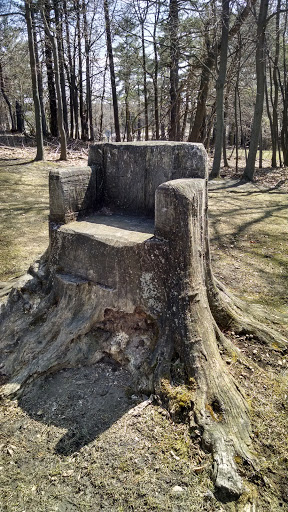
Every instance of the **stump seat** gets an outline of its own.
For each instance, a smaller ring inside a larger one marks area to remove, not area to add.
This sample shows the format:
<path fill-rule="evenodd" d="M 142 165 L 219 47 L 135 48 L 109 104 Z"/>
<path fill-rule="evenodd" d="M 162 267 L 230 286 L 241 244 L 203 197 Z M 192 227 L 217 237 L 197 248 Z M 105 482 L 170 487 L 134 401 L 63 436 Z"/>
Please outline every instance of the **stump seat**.
<path fill-rule="evenodd" d="M 142 243 L 154 236 L 154 224 L 153 220 L 148 218 L 129 215 L 122 215 L 116 214 L 111 216 L 98 214 L 91 215 L 80 220 L 71 222 L 60 227 L 59 230 L 62 233 L 68 233 L 86 236 L 104 243 L 112 245 L 134 245 Z"/>
<path fill-rule="evenodd" d="M 52 170 L 49 177 L 50 199 L 50 253 L 54 268 L 90 280 L 103 283 L 103 274 L 105 286 L 113 288 L 120 272 L 118 261 L 129 257 L 137 260 L 136 256 L 121 250 L 130 247 L 136 247 L 152 239 L 154 235 L 155 201 L 155 193 L 158 186 L 167 181 L 184 178 L 196 178 L 207 179 L 207 155 L 202 144 L 175 142 L 152 142 L 114 143 L 98 143 L 90 146 L 88 161 L 88 167 Z"/>

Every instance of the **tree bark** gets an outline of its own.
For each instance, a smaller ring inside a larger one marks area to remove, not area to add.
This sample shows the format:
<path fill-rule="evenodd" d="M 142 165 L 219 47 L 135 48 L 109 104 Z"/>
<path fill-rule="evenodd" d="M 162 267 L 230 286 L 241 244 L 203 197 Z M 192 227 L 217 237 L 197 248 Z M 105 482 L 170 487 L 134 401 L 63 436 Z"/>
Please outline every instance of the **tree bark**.
<path fill-rule="evenodd" d="M 174 416 L 190 418 L 191 426 L 199 426 L 203 433 L 203 444 L 213 453 L 215 486 L 224 494 L 235 499 L 244 491 L 234 457 L 239 454 L 246 461 L 253 462 L 248 406 L 221 357 L 218 346 L 224 344 L 211 313 L 207 295 L 205 262 L 208 269 L 207 188 L 206 179 L 180 180 L 164 183 L 157 189 L 156 198 L 155 237 L 148 245 L 129 246 L 102 244 L 105 249 L 104 259 L 112 257 L 122 287 L 112 293 L 93 283 L 69 274 L 57 274 L 49 280 L 54 284 L 50 293 L 43 294 L 36 308 L 32 308 L 27 316 L 23 311 L 23 295 L 14 295 L 14 306 L 8 305 L 6 316 L 2 311 L 3 355 L 13 336 L 12 322 L 15 314 L 21 329 L 21 343 L 13 355 L 10 351 L 3 368 L 10 379 L 3 389 L 2 394 L 19 393 L 27 381 L 40 374 L 52 373 L 66 367 L 84 364 L 92 364 L 109 354 L 122 365 L 126 364 L 134 376 L 138 388 L 158 394 Z M 173 363 L 177 359 L 182 367 L 180 388 L 185 390 L 185 400 L 177 400 L 177 384 L 173 380 Z M 129 320 L 128 341 L 120 346 L 115 345 L 115 333 L 126 331 L 125 324 Z M 139 350 L 139 322 L 147 328 L 144 333 L 146 352 Z M 59 264 L 55 242 L 54 249 L 50 256 L 50 273 Z M 134 300 L 137 307 L 127 313 L 127 295 L 121 296 L 121 290 L 129 290 L 129 301 Z M 142 280 L 142 288 L 133 287 Z M 31 301 L 37 299 L 37 295 L 29 295 Z M 140 307 L 143 301 L 150 306 Z M 39 347 L 39 339 L 44 340 Z M 137 347 L 135 354 L 132 347 Z"/>
<path fill-rule="evenodd" d="M 179 110 L 180 112 L 179 103 L 179 42 L 178 38 L 179 16 L 179 7 L 178 0 L 170 0 L 169 9 L 169 25 L 170 47 L 170 117 L 169 136 L 169 140 L 179 140 L 179 134 L 180 130 L 179 121 Z"/>
<path fill-rule="evenodd" d="M 256 97 L 252 127 L 250 141 L 248 157 L 246 167 L 243 176 L 244 179 L 251 181 L 253 180 L 255 169 L 256 156 L 258 147 L 261 125 L 263 110 L 265 87 L 265 31 L 269 0 L 261 0 L 257 23 L 257 35 L 256 58 L 256 78 L 257 82 Z"/>
<path fill-rule="evenodd" d="M 130 86 L 129 81 L 125 80 L 124 88 L 125 90 L 125 116 L 126 120 L 125 125 L 126 126 L 127 142 L 132 141 L 131 119 L 130 107 L 129 102 L 129 92 Z"/>
<path fill-rule="evenodd" d="M 57 0 L 53 0 L 53 5 L 55 14 L 56 36 L 58 57 L 59 79 L 60 84 L 62 109 L 63 113 L 63 117 L 64 129 L 68 134 L 68 112 L 66 94 L 65 72 L 64 67 L 64 59 L 63 36 L 63 18 L 62 1 Z"/>
<path fill-rule="evenodd" d="M 36 161 L 44 159 L 44 153 L 43 136 L 41 114 L 41 108 L 40 104 L 38 87 L 37 78 L 37 74 L 34 44 L 32 22 L 31 9 L 31 5 L 30 0 L 25 0 L 25 17 L 27 25 L 28 40 L 30 63 L 33 95 L 33 99 L 35 114 L 36 136 L 37 151 L 35 159 Z"/>
<path fill-rule="evenodd" d="M 109 13 L 108 2 L 107 0 L 104 0 L 104 9 L 105 21 L 106 33 L 107 51 L 109 59 L 110 74 L 112 94 L 113 103 L 114 123 L 116 139 L 116 142 L 120 142 L 121 140 L 119 118 L 118 101 L 117 97 L 116 84 L 114 62 L 111 33 Z"/>
<path fill-rule="evenodd" d="M 42 71 L 39 57 L 37 37 L 35 19 L 35 7 L 31 11 L 32 22 L 33 38 L 34 40 L 35 58 L 37 74 L 37 78 L 39 97 L 41 111 L 42 129 L 43 135 L 45 138 L 48 134 L 46 118 L 44 103 L 43 96 L 44 96 L 43 89 Z"/>
<path fill-rule="evenodd" d="M 159 103 L 158 82 L 158 78 L 159 64 L 158 60 L 157 41 L 156 37 L 157 33 L 157 28 L 159 20 L 160 12 L 160 5 L 158 0 L 155 6 L 156 10 L 154 22 L 153 35 L 154 64 L 153 86 L 154 88 L 154 106 L 155 128 L 155 134 L 156 140 L 160 140 L 160 132 L 159 111 Z"/>
<path fill-rule="evenodd" d="M 228 105 L 228 101 L 226 97 L 224 104 L 225 103 L 226 104 L 224 108 L 224 117 L 223 136 L 222 144 L 223 146 L 223 164 L 225 168 L 228 168 L 229 166 L 227 155 L 227 138 L 226 127 L 227 117 Z"/>
<path fill-rule="evenodd" d="M 23 112 L 22 105 L 16 100 L 15 108 L 16 114 L 16 124 L 17 132 L 22 133 L 24 132 L 25 128 Z"/>
<path fill-rule="evenodd" d="M 170 321 L 170 331 L 169 340 L 173 345 L 165 349 L 164 364 L 160 363 L 158 371 L 160 382 L 169 375 L 168 356 L 176 352 L 184 363 L 188 375 L 195 379 L 194 414 L 196 423 L 204 429 L 203 442 L 213 453 L 215 464 L 214 473 L 215 483 L 218 488 L 231 495 L 238 496 L 242 493 L 242 484 L 237 472 L 234 457 L 237 452 L 246 460 L 252 461 L 250 430 L 247 405 L 228 372 L 220 356 L 217 344 L 217 330 L 209 307 L 206 284 L 207 276 L 203 262 L 210 266 L 209 253 L 205 250 L 209 246 L 207 216 L 207 196 L 201 180 L 192 180 L 189 185 L 182 180 L 177 182 L 169 182 L 160 186 L 157 191 L 158 197 L 158 210 L 156 206 L 156 236 L 167 239 L 176 252 L 170 260 L 168 275 L 172 276 L 171 283 L 167 285 L 170 291 L 169 304 L 169 311 L 173 311 L 173 317 Z M 187 244 L 184 251 L 181 246 L 185 237 Z M 237 423 L 239 427 L 235 433 L 234 427 Z M 157 211 L 164 213 L 157 218 Z M 167 211 L 171 212 L 167 219 Z"/>
<path fill-rule="evenodd" d="M 67 8 L 67 4 L 66 0 L 63 0 L 63 7 L 65 28 L 66 46 L 67 50 L 68 62 L 68 69 L 67 73 L 69 85 L 70 93 L 70 136 L 71 138 L 75 137 L 76 139 L 79 138 L 79 131 L 78 108 L 78 94 L 76 85 L 75 66 L 75 53 L 72 59 L 71 43 L 70 38 L 70 28 L 69 24 Z"/>
<path fill-rule="evenodd" d="M 273 110 L 272 117 L 272 128 L 271 132 L 272 148 L 272 155 L 271 164 L 272 168 L 277 168 L 277 156 L 279 140 L 278 125 L 278 114 L 279 92 L 278 69 L 280 49 L 280 18 L 281 0 L 277 0 L 277 8 L 275 20 L 275 31 L 276 37 L 275 54 L 273 66 L 273 75 L 274 95 L 272 105 Z"/>
<path fill-rule="evenodd" d="M 94 140 L 93 114 L 92 105 L 91 75 L 90 54 L 90 47 L 91 43 L 88 31 L 87 14 L 87 7 L 86 2 L 87 1 L 83 0 L 82 6 L 83 14 L 83 24 L 85 47 L 85 56 L 86 78 L 86 106 L 88 126 L 87 127 L 87 134 L 90 141 Z"/>
<path fill-rule="evenodd" d="M 141 36 L 142 58 L 143 80 L 144 103 L 144 120 L 145 140 L 149 141 L 149 126 L 148 105 L 148 101 L 147 80 L 146 57 L 145 45 L 144 28 L 144 19 L 141 19 Z"/>
<path fill-rule="evenodd" d="M 189 142 L 204 142 L 204 129 L 203 125 L 205 120 L 206 114 L 206 105 L 209 91 L 211 74 L 215 63 L 215 56 L 214 52 L 208 51 L 208 54 L 204 62 L 201 73 L 200 85 L 197 100 L 197 106 L 193 126 L 189 136 Z"/>
<path fill-rule="evenodd" d="M 76 25 L 78 46 L 78 73 L 79 79 L 78 77 L 79 99 L 79 108 L 81 128 L 81 140 L 87 140 L 87 126 L 86 115 L 84 109 L 83 81 L 83 74 L 82 65 L 83 67 L 82 58 L 82 45 L 81 41 L 82 39 L 81 35 L 82 31 L 80 13 L 80 0 L 75 0 L 76 21 Z"/>
<path fill-rule="evenodd" d="M 14 118 L 11 104 L 5 89 L 5 83 L 3 73 L 2 63 L 0 61 L 0 86 L 3 97 L 7 105 L 9 113 L 11 124 L 11 130 L 12 132 L 16 131 L 15 119 Z"/>
<path fill-rule="evenodd" d="M 287 83 L 284 92 L 283 110 L 282 117 L 281 141 L 282 150 L 283 154 L 283 162 L 284 166 L 288 166 L 288 86 Z"/>
<path fill-rule="evenodd" d="M 287 69 L 287 54 L 286 49 L 287 27 L 288 15 L 286 10 L 283 31 L 282 35 L 283 45 L 282 44 L 283 52 L 283 84 L 281 84 L 281 91 L 283 104 L 282 119 L 281 139 L 281 143 L 283 155 L 283 162 L 284 166 L 288 166 L 288 92 Z"/>
<path fill-rule="evenodd" d="M 108 56 L 106 55 L 105 67 L 104 71 L 103 80 L 103 85 L 100 103 L 100 119 L 99 123 L 98 140 L 101 141 L 103 140 L 103 127 L 104 107 L 104 101 L 106 89 L 106 76 L 108 61 Z"/>
<path fill-rule="evenodd" d="M 239 160 L 239 136 L 238 117 L 238 110 L 237 105 L 238 101 L 237 84 L 235 85 L 234 94 L 234 106 L 235 126 L 235 155 L 236 153 L 235 160 L 235 167 L 236 173 L 238 172 Z"/>
<path fill-rule="evenodd" d="M 184 112 L 182 125 L 181 130 L 181 138 L 180 136 L 181 141 L 184 141 L 185 139 L 186 128 L 187 124 L 187 120 L 189 111 L 190 99 L 190 92 L 187 87 L 185 102 L 185 108 Z"/>
<path fill-rule="evenodd" d="M 58 56 L 57 40 L 50 30 L 46 19 L 44 9 L 42 8 L 41 12 L 46 34 L 50 41 L 52 49 L 54 62 L 55 83 L 56 87 L 57 101 L 57 114 L 58 128 L 60 136 L 60 160 L 67 160 L 67 152 L 66 133 L 65 129 L 63 112 L 62 97 L 61 85 L 60 80 L 60 72 Z"/>
<path fill-rule="evenodd" d="M 48 91 L 49 105 L 50 117 L 49 121 L 50 128 L 50 132 L 53 137 L 58 137 L 57 111 L 57 104 L 55 86 L 54 80 L 53 65 L 53 60 L 51 44 L 45 32 L 45 60 L 47 72 L 47 79 Z M 48 2 L 45 2 L 45 15 L 50 31 L 51 27 L 50 14 L 51 9 Z"/>
<path fill-rule="evenodd" d="M 220 173 L 221 157 L 223 144 L 224 126 L 224 89 L 226 77 L 228 46 L 229 22 L 230 12 L 230 0 L 222 0 L 222 27 L 221 46 L 220 57 L 219 72 L 216 84 L 216 126 L 215 147 L 212 171 L 210 177 L 213 178 L 219 177 Z"/>

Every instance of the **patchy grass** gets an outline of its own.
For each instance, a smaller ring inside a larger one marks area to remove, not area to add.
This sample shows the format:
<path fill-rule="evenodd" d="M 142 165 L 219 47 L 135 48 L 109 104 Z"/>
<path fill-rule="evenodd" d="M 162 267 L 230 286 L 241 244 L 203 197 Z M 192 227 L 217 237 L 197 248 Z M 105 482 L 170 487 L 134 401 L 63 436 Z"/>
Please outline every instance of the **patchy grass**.
<path fill-rule="evenodd" d="M 211 231 L 211 238 L 212 260 L 215 273 L 226 285 L 248 301 L 263 304 L 274 308 L 280 313 L 287 313 L 288 297 L 288 255 L 287 250 L 288 228 L 288 196 L 285 188 L 271 190 L 261 189 L 253 184 L 242 184 L 237 181 L 217 180 L 209 184 L 210 192 L 209 214 Z"/>
<path fill-rule="evenodd" d="M 0 239 L 1 243 L 0 264 L 1 271 L 0 280 L 4 281 L 11 277 L 21 275 L 27 268 L 33 259 L 39 256 L 47 245 L 48 235 L 48 224 L 47 220 L 48 210 L 48 174 L 51 164 L 36 163 L 24 161 L 19 159 L 12 161 L 2 158 L 0 162 L 0 180 L 1 184 L 0 193 L 1 203 L 0 212 L 1 230 Z"/>
<path fill-rule="evenodd" d="M 58 151 L 52 151 L 50 147 L 46 148 L 47 161 L 43 162 L 34 162 L 35 148 L 0 146 L 0 223 L 1 227 L 0 236 L 0 281 L 4 281 L 22 274 L 26 271 L 30 264 L 44 252 L 48 245 L 48 215 L 49 211 L 48 180 L 49 171 L 54 168 L 75 165 L 87 165 L 87 157 L 83 157 L 82 151 L 75 152 L 67 162 L 60 162 L 55 159 L 59 157 Z"/>
<path fill-rule="evenodd" d="M 202 450 L 199 443 L 200 433 L 196 427 L 190 432 L 187 425 L 174 422 L 160 405 L 137 405 L 147 398 L 125 393 L 126 381 L 122 380 L 123 394 L 112 397 L 119 370 L 110 371 L 97 382 L 96 375 L 99 367 L 61 371 L 55 376 L 42 377 L 26 391 L 22 401 L 3 401 L 0 408 L 0 512 L 71 512 L 75 511 L 150 512 L 154 511 L 189 512 L 199 511 L 264 512 L 288 510 L 287 468 L 288 464 L 287 432 L 288 428 L 287 375 L 288 357 L 261 346 L 254 338 L 227 333 L 251 362 L 248 366 L 226 356 L 226 363 L 245 393 L 251 412 L 254 446 L 258 456 L 258 468 L 252 468 L 237 457 L 236 461 L 246 483 L 246 491 L 238 503 L 220 503 L 215 499 L 211 478 L 211 457 Z M 215 273 L 231 290 L 249 301 L 271 306 L 278 313 L 286 316 L 288 299 L 287 214 L 288 201 L 284 183 L 268 191 L 253 185 L 240 185 L 236 181 L 217 180 L 210 184 L 210 215 L 212 256 Z M 31 162 L 35 149 L 0 149 L 1 239 L 0 256 L 2 281 L 25 271 L 31 262 L 46 249 L 48 242 L 47 216 L 48 210 L 48 170 L 60 165 L 53 154 L 46 163 Z M 183 406 L 192 399 L 191 389 L 178 387 L 170 389 L 171 399 Z M 86 165 L 86 159 L 79 155 L 63 165 Z"/>

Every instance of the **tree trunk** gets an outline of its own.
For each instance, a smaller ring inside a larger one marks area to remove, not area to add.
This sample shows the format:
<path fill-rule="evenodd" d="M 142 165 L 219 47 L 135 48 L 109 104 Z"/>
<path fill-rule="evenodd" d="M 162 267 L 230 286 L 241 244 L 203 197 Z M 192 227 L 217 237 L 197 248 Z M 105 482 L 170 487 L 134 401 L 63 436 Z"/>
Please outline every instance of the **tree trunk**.
<path fill-rule="evenodd" d="M 203 142 L 204 138 L 204 127 L 206 112 L 206 106 L 212 73 L 213 68 L 215 64 L 215 58 L 219 51 L 221 51 L 221 43 L 217 40 L 211 49 L 210 42 L 207 37 L 206 47 L 207 45 L 207 54 L 203 61 L 203 65 L 201 71 L 200 87 L 199 88 L 197 100 L 197 107 L 193 126 L 189 137 L 189 141 L 199 142 Z M 228 38 L 230 40 L 237 34 L 239 34 L 242 25 L 249 15 L 252 7 L 256 2 L 256 0 L 247 0 L 245 7 L 240 12 L 236 18 L 233 25 L 229 31 Z"/>
<path fill-rule="evenodd" d="M 272 105 L 273 110 L 272 117 L 272 128 L 271 132 L 272 148 L 272 155 L 271 164 L 272 168 L 277 168 L 277 155 L 279 139 L 278 126 L 278 114 L 279 92 L 278 69 L 280 46 L 280 18 L 281 0 L 277 0 L 277 8 L 275 20 L 276 41 L 275 48 L 275 55 L 273 65 L 273 73 L 274 95 Z"/>
<path fill-rule="evenodd" d="M 63 0 L 63 7 L 65 27 L 66 43 L 67 52 L 68 58 L 68 68 L 69 70 L 67 74 L 68 76 L 70 92 L 70 137 L 73 138 L 74 136 L 74 120 L 75 122 L 75 138 L 78 138 L 78 104 L 76 83 L 75 72 L 75 66 L 73 62 L 71 49 L 70 36 L 70 30 L 68 18 L 67 8 L 67 4 L 66 0 Z"/>
<path fill-rule="evenodd" d="M 222 0 L 222 27 L 221 48 L 220 57 L 219 72 L 216 84 L 216 125 L 215 148 L 212 171 L 210 177 L 213 178 L 219 177 L 220 173 L 221 157 L 223 144 L 224 124 L 224 89 L 226 77 L 228 46 L 229 22 L 230 13 L 229 10 L 229 6 L 230 0 Z"/>
<path fill-rule="evenodd" d="M 16 131 L 15 119 L 14 118 L 12 110 L 12 107 L 6 92 L 5 87 L 5 83 L 3 74 L 3 70 L 1 62 L 0 63 L 0 86 L 3 97 L 7 105 L 9 113 L 11 124 L 11 131 L 14 132 Z"/>
<path fill-rule="evenodd" d="M 41 12 L 46 34 L 49 39 L 50 40 L 53 54 L 54 64 L 55 81 L 57 98 L 57 114 L 58 128 L 60 136 L 60 160 L 67 160 L 67 154 L 66 133 L 64 123 L 63 109 L 62 102 L 62 95 L 60 79 L 60 73 L 58 57 L 57 39 L 54 36 L 50 30 L 46 19 L 44 9 L 42 8 Z"/>
<path fill-rule="evenodd" d="M 238 496 L 242 493 L 242 484 L 237 472 L 234 456 L 237 452 L 246 460 L 254 460 L 251 451 L 250 428 L 248 416 L 248 408 L 243 397 L 235 385 L 221 358 L 217 343 L 217 332 L 208 302 L 206 283 L 208 277 L 203 266 L 203 260 L 210 267 L 209 252 L 205 250 L 209 245 L 207 215 L 207 196 L 200 179 L 193 182 L 167 183 L 158 188 L 158 211 L 163 212 L 158 218 L 156 206 L 156 235 L 169 241 L 170 246 L 175 248 L 175 253 L 169 261 L 167 275 L 171 276 L 171 284 L 167 284 L 171 294 L 168 299 L 169 309 L 173 314 L 169 322 L 170 329 L 168 341 L 159 363 L 158 376 L 163 389 L 163 379 L 170 376 L 168 361 L 176 354 L 184 364 L 187 374 L 194 379 L 195 385 L 191 398 L 194 403 L 194 416 L 196 423 L 204 429 L 203 442 L 213 453 L 215 464 L 214 473 L 215 483 L 218 488 L 231 495 Z M 184 250 L 182 244 L 185 237 L 187 245 Z M 226 442 L 230 438 L 231 446 Z M 172 212 L 167 217 L 167 211 Z M 234 428 L 237 423 L 237 433 Z"/>
<path fill-rule="evenodd" d="M 114 121 L 115 130 L 116 138 L 116 142 L 120 142 L 121 140 L 119 118 L 118 103 L 116 87 L 116 83 L 115 74 L 113 53 L 110 23 L 108 4 L 108 0 L 104 0 L 104 7 L 105 23 L 106 33 L 107 51 L 109 59 L 110 74 L 112 94 L 113 103 Z"/>
<path fill-rule="evenodd" d="M 35 58 L 37 74 L 37 78 L 39 98 L 41 111 L 42 128 L 43 136 L 47 136 L 48 134 L 46 118 L 44 103 L 43 96 L 43 86 L 42 73 L 41 66 L 39 58 L 38 46 L 36 30 L 35 19 L 35 8 L 31 9 L 32 25 L 33 35 L 35 54 Z"/>
<path fill-rule="evenodd" d="M 85 51 L 86 80 L 86 102 L 87 120 L 89 124 L 87 127 L 87 135 L 90 141 L 94 140 L 93 116 L 92 105 L 91 77 L 90 60 L 90 40 L 88 32 L 87 15 L 86 10 L 87 12 L 87 6 L 85 0 L 83 0 L 82 6 L 83 14 L 83 27 L 84 31 Z"/>
<path fill-rule="evenodd" d="M 179 123 L 179 73 L 179 42 L 178 37 L 179 15 L 179 9 L 178 0 L 170 0 L 169 9 L 169 24 L 170 46 L 170 117 L 169 136 L 169 140 L 179 140 L 179 134 L 180 130 Z"/>
<path fill-rule="evenodd" d="M 235 85 L 234 96 L 234 105 L 235 125 L 235 150 L 236 148 L 235 154 L 236 152 L 235 161 L 235 165 L 236 175 L 238 171 L 239 159 L 239 136 L 238 117 L 237 109 L 238 97 L 237 84 Z"/>
<path fill-rule="evenodd" d="M 62 26 L 63 18 L 62 1 L 58 0 L 53 0 L 53 5 L 55 14 L 56 36 L 58 58 L 59 78 L 61 94 L 61 100 L 63 115 L 62 114 L 65 132 L 68 133 L 68 114 L 66 94 L 65 72 L 64 67 L 64 59 L 63 36 L 63 31 Z M 56 86 L 57 89 L 57 83 Z"/>
<path fill-rule="evenodd" d="M 16 112 L 16 126 L 17 132 L 22 133 L 24 132 L 25 128 L 24 121 L 23 110 L 21 104 L 16 100 L 15 110 Z"/>
<path fill-rule="evenodd" d="M 79 87 L 78 85 L 79 91 L 79 108 L 81 128 L 81 140 L 87 140 L 87 128 L 86 115 L 84 109 L 83 83 L 82 57 L 82 46 L 81 41 L 82 39 L 81 35 L 82 31 L 80 15 L 80 0 L 75 0 L 76 22 L 77 31 L 78 51 L 78 81 Z"/>
<path fill-rule="evenodd" d="M 140 91 L 140 87 L 138 83 L 137 94 L 137 103 L 138 107 L 137 126 L 137 141 L 141 141 L 141 133 L 142 129 L 141 120 L 141 102 Z"/>
<path fill-rule="evenodd" d="M 263 168 L 263 144 L 262 129 L 260 130 L 259 139 L 259 162 L 258 166 L 260 170 L 261 169 Z"/>
<path fill-rule="evenodd" d="M 287 11 L 285 12 L 284 25 L 282 35 L 283 45 L 282 43 L 283 53 L 283 84 L 281 84 L 281 90 L 283 105 L 281 137 L 281 144 L 283 155 L 283 162 L 284 166 L 288 166 L 288 92 L 287 69 L 287 54 L 286 50 L 287 42 L 287 28 L 288 16 Z"/>
<path fill-rule="evenodd" d="M 215 57 L 214 52 L 210 52 L 209 51 L 202 68 L 200 84 L 197 101 L 197 106 L 193 126 L 189 136 L 189 141 L 194 142 L 204 142 L 204 127 L 203 127 L 206 115 L 206 106 L 208 95 L 210 83 L 211 73 L 213 69 L 215 61 Z"/>
<path fill-rule="evenodd" d="M 129 82 L 126 81 L 125 84 L 125 116 L 126 120 L 125 124 L 126 126 L 127 142 L 132 141 L 131 121 L 131 117 L 129 101 Z"/>
<path fill-rule="evenodd" d="M 37 74 L 34 43 L 32 23 L 31 10 L 31 5 L 30 0 L 25 0 L 25 15 L 27 26 L 28 40 L 30 63 L 33 95 L 33 99 L 35 114 L 36 138 L 37 150 L 35 160 L 43 160 L 44 158 L 43 133 L 42 129 L 41 110 L 37 79 Z"/>
<path fill-rule="evenodd" d="M 273 119 L 270 108 L 268 87 L 267 72 L 265 75 L 265 91 L 266 109 L 267 115 L 269 120 L 271 137 L 272 151 L 272 155 L 271 164 L 272 166 L 272 161 L 274 161 L 274 157 L 275 155 L 277 159 L 277 142 L 273 140 L 274 134 Z M 270 62 L 269 65 L 269 70 L 270 80 L 271 90 L 272 88 L 272 76 Z M 273 110 L 273 105 L 272 90 L 270 92 L 270 99 L 272 104 L 272 108 Z M 274 141 L 276 144 L 276 152 L 274 156 L 274 153 Z"/>
<path fill-rule="evenodd" d="M 157 30 L 157 26 L 159 21 L 160 9 L 160 5 L 157 1 L 156 8 L 156 12 L 154 21 L 153 38 L 154 62 L 154 73 L 153 77 L 154 97 L 154 106 L 155 128 L 155 134 L 156 140 L 160 140 L 160 133 L 159 110 L 158 77 L 159 64 L 158 61 L 157 40 L 156 38 Z"/>
<path fill-rule="evenodd" d="M 144 28 L 144 20 L 141 20 L 141 36 L 142 58 L 143 80 L 144 105 L 144 117 L 145 123 L 144 127 L 145 133 L 145 140 L 149 141 L 149 126 L 148 105 L 148 101 L 147 80 L 146 59 L 145 45 Z"/>
<path fill-rule="evenodd" d="M 223 164 L 226 169 L 227 167 L 228 169 L 229 165 L 227 157 L 227 141 L 226 124 L 228 107 L 226 111 L 226 107 L 225 106 L 224 113 L 224 118 L 223 135 L 223 139 L 222 143 L 223 147 Z"/>
<path fill-rule="evenodd" d="M 186 131 L 187 121 L 189 111 L 190 101 L 190 93 L 187 87 L 185 102 L 185 108 L 184 112 L 182 125 L 181 132 L 181 138 L 180 136 L 181 141 L 185 140 L 185 135 Z"/>
<path fill-rule="evenodd" d="M 261 127 L 264 100 L 265 84 L 265 31 L 269 0 L 261 0 L 257 24 L 257 35 L 256 58 L 256 75 L 257 85 L 255 106 L 250 141 L 248 157 L 246 167 L 243 176 L 244 179 L 252 181 L 254 176 L 256 157 L 258 146 Z"/>
<path fill-rule="evenodd" d="M 45 32 L 45 60 L 47 72 L 48 98 L 49 96 L 50 126 L 50 132 L 53 137 L 58 137 L 57 109 L 57 104 L 55 86 L 54 80 L 52 51 L 51 44 Z M 45 4 L 45 14 L 49 30 L 51 29 L 50 12 L 50 7 L 48 1 Z"/>
<path fill-rule="evenodd" d="M 283 162 L 284 166 L 288 167 L 288 85 L 286 82 L 286 86 L 284 90 L 283 107 L 282 120 L 281 139 L 281 143 L 283 155 Z"/>
<path fill-rule="evenodd" d="M 238 34 L 237 57 L 237 67 L 236 80 L 234 94 L 234 105 L 235 127 L 235 146 L 236 152 L 235 150 L 236 155 L 235 160 L 236 173 L 238 172 L 239 160 L 239 123 L 241 131 L 241 112 L 240 105 L 239 86 L 241 66 L 241 55 L 242 55 L 241 51 L 242 47 L 241 34 Z M 238 119 L 238 104 L 239 106 L 239 122 Z M 238 101 L 239 98 L 239 103 Z"/>
<path fill-rule="evenodd" d="M 104 103 L 106 87 L 106 76 L 108 60 L 108 56 L 106 54 L 106 59 L 104 72 L 103 81 L 103 85 L 100 103 L 100 118 L 99 125 L 98 140 L 101 141 L 103 140 L 103 127 L 104 107 Z"/>
<path fill-rule="evenodd" d="M 211 138 L 211 133 L 215 123 L 214 124 L 215 114 L 215 101 L 211 109 L 210 117 L 208 120 L 206 128 L 206 133 L 204 143 L 204 145 L 207 151 L 209 150 L 211 142 L 212 136 Z"/>

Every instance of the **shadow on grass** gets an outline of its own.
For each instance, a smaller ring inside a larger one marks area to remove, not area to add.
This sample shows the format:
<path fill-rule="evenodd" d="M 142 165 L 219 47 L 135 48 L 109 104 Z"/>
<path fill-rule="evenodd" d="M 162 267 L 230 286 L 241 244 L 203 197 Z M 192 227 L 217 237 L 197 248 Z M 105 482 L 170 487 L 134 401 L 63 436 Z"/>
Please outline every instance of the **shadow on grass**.
<path fill-rule="evenodd" d="M 16 163 L 8 164 L 5 162 L 13 160 L 14 161 L 19 160 L 23 160 L 19 158 L 10 159 L 12 158 L 7 159 L 3 158 L 0 158 L 0 167 L 10 167 L 19 166 L 23 166 L 31 164 L 35 162 L 35 159 L 32 159 L 28 161 L 20 162 Z"/>
<path fill-rule="evenodd" d="M 102 362 L 91 366 L 61 370 L 56 373 L 40 377 L 27 386 L 19 401 L 19 406 L 28 413 L 30 417 L 45 424 L 51 424 L 68 430 L 58 442 L 55 448 L 56 453 L 66 456 L 78 451 L 84 446 L 90 443 L 135 405 L 128 395 L 131 384 L 131 377 L 128 371 L 111 362 Z"/>
<path fill-rule="evenodd" d="M 222 218 L 230 219 L 236 216 L 238 218 L 242 216 L 245 220 L 248 211 L 255 216 L 248 220 L 247 220 L 236 226 L 234 228 L 230 235 L 233 239 L 244 235 L 244 233 L 248 232 L 250 228 L 256 224 L 259 224 L 265 221 L 272 223 L 274 218 L 282 213 L 283 213 L 283 223 L 286 220 L 287 204 L 279 204 L 281 205 L 266 207 L 261 210 L 261 206 L 258 205 L 254 206 L 248 206 L 244 208 L 237 207 L 228 209 L 221 213 Z M 221 245 L 221 238 L 223 238 L 218 227 L 219 211 L 215 212 L 209 211 L 209 218 L 210 222 L 213 227 L 215 234 L 213 238 L 218 240 Z"/>

